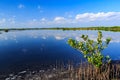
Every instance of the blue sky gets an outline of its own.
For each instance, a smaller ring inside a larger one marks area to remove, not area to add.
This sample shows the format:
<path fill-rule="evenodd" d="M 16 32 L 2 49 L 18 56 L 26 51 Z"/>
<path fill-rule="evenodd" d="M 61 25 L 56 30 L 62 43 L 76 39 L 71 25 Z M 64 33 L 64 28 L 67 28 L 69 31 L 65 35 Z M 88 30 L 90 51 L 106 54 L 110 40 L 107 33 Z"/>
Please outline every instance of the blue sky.
<path fill-rule="evenodd" d="M 95 26 L 113 26 L 120 25 L 120 0 L 0 0 L 0 26 L 1 28 L 14 27 L 78 27 Z"/>

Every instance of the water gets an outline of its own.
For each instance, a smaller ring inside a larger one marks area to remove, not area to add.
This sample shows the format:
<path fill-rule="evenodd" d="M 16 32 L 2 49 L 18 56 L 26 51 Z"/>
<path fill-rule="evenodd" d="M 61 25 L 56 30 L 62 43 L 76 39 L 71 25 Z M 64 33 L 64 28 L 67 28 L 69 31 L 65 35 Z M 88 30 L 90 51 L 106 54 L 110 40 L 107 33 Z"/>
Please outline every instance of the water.
<path fill-rule="evenodd" d="M 83 55 L 78 51 L 72 48 L 67 44 L 67 40 L 70 38 L 73 38 L 79 41 L 80 40 L 81 40 L 80 36 L 83 34 L 87 34 L 91 37 L 90 38 L 95 40 L 97 36 L 97 31 L 64 31 L 58 30 L 54 31 L 46 30 L 31 30 L 29 31 L 13 31 L 6 33 L 2 32 L 2 34 L 0 34 L 0 72 L 4 73 L 17 71 L 21 71 L 25 69 L 40 69 L 50 67 L 56 64 L 72 62 L 76 64 L 80 62 L 82 60 L 84 60 Z M 104 32 L 103 30 L 103 40 L 108 37 L 111 37 L 112 39 L 112 40 L 108 47 L 103 51 L 104 55 L 110 55 L 113 60 L 119 60 L 120 58 L 120 40 L 119 35 L 120 37 L 120 32 Z"/>

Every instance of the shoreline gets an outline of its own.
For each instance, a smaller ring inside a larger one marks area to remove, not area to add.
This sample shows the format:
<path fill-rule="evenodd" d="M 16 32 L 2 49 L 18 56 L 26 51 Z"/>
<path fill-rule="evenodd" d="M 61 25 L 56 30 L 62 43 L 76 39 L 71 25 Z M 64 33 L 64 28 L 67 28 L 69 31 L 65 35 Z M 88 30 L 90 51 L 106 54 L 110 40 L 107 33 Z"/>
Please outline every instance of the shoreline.
<path fill-rule="evenodd" d="M 109 31 L 120 32 L 120 26 L 115 26 L 109 27 L 99 26 L 97 27 L 58 27 L 44 28 L 0 28 L 0 31 L 8 32 L 11 31 L 16 31 L 29 30 L 64 30 L 62 31 L 69 30 L 74 30 L 72 31 L 81 30 L 98 30 Z"/>
<path fill-rule="evenodd" d="M 59 79 L 57 80 L 60 80 L 64 79 L 69 80 L 71 78 L 75 79 L 73 80 L 78 80 L 78 78 L 77 76 L 81 75 L 79 74 L 89 75 L 88 74 L 90 75 L 88 72 L 86 72 L 87 71 L 91 72 L 92 70 L 94 74 L 95 72 L 93 71 L 95 71 L 92 65 L 82 63 L 82 64 L 79 65 L 79 67 L 74 67 L 71 65 L 70 65 L 66 68 L 63 67 L 59 68 L 54 68 L 56 67 L 46 69 L 46 70 L 41 69 L 39 70 L 29 70 L 29 69 L 21 71 L 17 73 L 11 73 L 7 75 L 0 75 L 0 80 L 32 80 L 30 79 L 39 80 L 56 80 L 58 77 Z M 116 61 L 112 61 L 112 67 L 111 69 L 115 68 L 113 69 L 116 69 L 112 71 L 116 71 L 116 70 L 118 66 L 118 73 L 120 70 L 120 60 L 114 60 Z M 106 68 L 109 66 L 105 66 L 105 68 L 103 68 L 108 70 L 107 71 L 110 71 L 108 67 L 108 69 Z M 84 69 L 85 71 L 86 74 L 84 74 Z M 111 73 L 111 72 L 109 72 L 109 76 Z M 70 76 L 71 74 L 72 76 L 72 77 Z M 80 70 L 80 73 L 79 72 Z M 107 75 L 108 77 L 108 74 Z"/>

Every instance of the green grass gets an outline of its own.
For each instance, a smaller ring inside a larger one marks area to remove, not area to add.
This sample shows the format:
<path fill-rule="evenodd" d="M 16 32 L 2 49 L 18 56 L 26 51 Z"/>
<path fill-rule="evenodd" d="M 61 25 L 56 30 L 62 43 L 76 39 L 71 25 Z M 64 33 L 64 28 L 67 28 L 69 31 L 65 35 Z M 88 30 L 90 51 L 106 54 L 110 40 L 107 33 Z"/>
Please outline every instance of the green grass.
<path fill-rule="evenodd" d="M 72 31 L 81 30 L 98 30 L 109 31 L 120 32 L 120 26 L 116 26 L 110 27 L 98 26 L 100 27 L 74 27 L 70 28 L 66 27 L 63 27 L 59 28 L 61 27 L 49 28 L 8 28 L 0 29 L 0 31 L 4 31 L 7 32 L 13 30 L 64 30 L 62 31 L 67 30 L 74 30 Z"/>

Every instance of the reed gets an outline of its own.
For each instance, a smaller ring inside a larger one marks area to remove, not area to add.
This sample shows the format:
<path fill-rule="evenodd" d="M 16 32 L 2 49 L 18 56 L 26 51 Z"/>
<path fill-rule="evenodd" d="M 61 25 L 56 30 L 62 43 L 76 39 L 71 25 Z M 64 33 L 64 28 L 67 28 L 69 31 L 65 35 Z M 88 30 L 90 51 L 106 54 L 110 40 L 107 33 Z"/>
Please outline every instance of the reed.
<path fill-rule="evenodd" d="M 6 80 L 120 80 L 120 64 L 105 64 L 101 66 L 103 67 L 99 68 L 99 69 L 90 64 L 82 62 L 79 66 L 80 67 L 73 67 L 73 65 L 70 65 L 66 68 L 63 67 L 59 68 L 54 68 L 51 70 L 43 71 L 45 70 L 41 71 L 32 71 L 34 72 L 28 71 L 30 72 L 26 71 L 26 74 L 25 72 L 23 76 L 23 73 L 18 75 L 19 74 L 11 76 L 10 77 L 5 79 Z"/>

